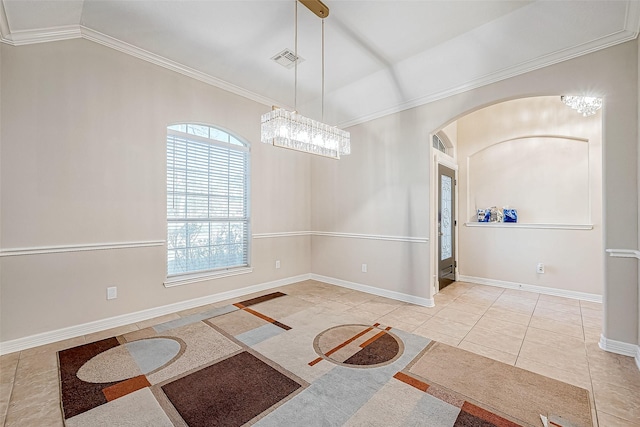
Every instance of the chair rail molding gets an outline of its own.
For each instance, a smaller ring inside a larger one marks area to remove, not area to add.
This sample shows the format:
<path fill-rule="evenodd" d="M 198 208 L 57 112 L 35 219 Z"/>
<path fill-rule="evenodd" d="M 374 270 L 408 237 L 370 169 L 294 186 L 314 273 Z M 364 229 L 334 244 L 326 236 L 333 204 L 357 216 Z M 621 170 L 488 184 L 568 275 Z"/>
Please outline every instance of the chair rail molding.
<path fill-rule="evenodd" d="M 0 257 L 49 254 L 56 253 L 91 251 L 105 250 L 122 249 L 150 247 L 161 246 L 165 245 L 165 240 L 151 240 L 149 241 L 115 242 L 86 244 L 48 246 L 16 248 L 8 248 L 0 249 Z"/>

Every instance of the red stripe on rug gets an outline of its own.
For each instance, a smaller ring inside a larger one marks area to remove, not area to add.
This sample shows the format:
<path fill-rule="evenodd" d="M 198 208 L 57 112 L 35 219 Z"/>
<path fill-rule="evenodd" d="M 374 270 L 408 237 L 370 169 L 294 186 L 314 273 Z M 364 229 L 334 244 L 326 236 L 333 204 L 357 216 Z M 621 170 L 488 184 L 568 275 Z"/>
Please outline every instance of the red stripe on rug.
<path fill-rule="evenodd" d="M 394 375 L 394 378 L 420 390 L 426 392 L 429 387 L 430 386 L 426 383 L 409 376 L 401 372 L 399 372 Z"/>
<path fill-rule="evenodd" d="M 503 418 L 498 415 L 488 411 L 482 408 L 465 401 L 461 409 L 466 412 L 487 422 L 491 423 L 497 427 L 521 427 L 520 425 Z"/>
<path fill-rule="evenodd" d="M 342 343 L 330 350 L 324 356 L 328 356 L 334 353 L 352 342 L 370 331 L 373 330 L 373 327 L 370 327 L 357 334 L 351 338 Z"/>
<path fill-rule="evenodd" d="M 140 375 L 121 382 L 117 384 L 107 387 L 102 390 L 105 397 L 108 402 L 109 402 L 146 387 L 152 386 L 144 375 Z"/>
<path fill-rule="evenodd" d="M 270 323 L 272 323 L 276 322 L 276 320 L 271 318 L 256 311 L 245 307 L 243 310 L 252 314 Z"/>
<path fill-rule="evenodd" d="M 320 357 L 316 359 L 311 362 L 308 363 L 309 366 L 313 366 L 323 360 L 324 359 Z"/>

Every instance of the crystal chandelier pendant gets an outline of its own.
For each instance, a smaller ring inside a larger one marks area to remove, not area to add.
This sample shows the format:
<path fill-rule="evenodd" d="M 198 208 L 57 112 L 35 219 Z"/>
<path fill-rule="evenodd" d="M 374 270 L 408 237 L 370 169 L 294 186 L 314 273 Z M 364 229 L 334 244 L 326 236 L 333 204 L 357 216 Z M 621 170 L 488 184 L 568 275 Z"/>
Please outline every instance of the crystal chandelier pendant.
<path fill-rule="evenodd" d="M 581 96 L 561 96 L 561 100 L 568 106 L 575 110 L 581 114 L 585 117 L 593 115 L 602 107 L 603 103 L 602 98 Z"/>
<path fill-rule="evenodd" d="M 350 154 L 350 133 L 340 129 L 284 109 L 277 108 L 261 116 L 261 141 L 275 146 L 292 149 L 322 156 L 339 159 L 341 155 Z"/>

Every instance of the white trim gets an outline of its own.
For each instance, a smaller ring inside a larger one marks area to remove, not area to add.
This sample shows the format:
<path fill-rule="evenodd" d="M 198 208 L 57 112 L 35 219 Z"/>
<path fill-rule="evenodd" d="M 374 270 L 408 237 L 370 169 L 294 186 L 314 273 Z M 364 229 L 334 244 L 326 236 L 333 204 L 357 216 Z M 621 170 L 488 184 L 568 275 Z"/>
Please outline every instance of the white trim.
<path fill-rule="evenodd" d="M 526 284 L 506 281 L 462 275 L 458 276 L 459 281 L 504 288 L 521 290 L 531 292 L 580 300 L 601 303 L 603 302 L 601 295 L 575 291 Z"/>
<path fill-rule="evenodd" d="M 285 237 L 304 236 L 308 236 L 312 235 L 312 231 L 295 231 L 291 232 L 285 232 L 263 233 L 256 233 L 252 235 L 253 239 L 277 238 Z"/>
<path fill-rule="evenodd" d="M 156 240 L 152 241 L 140 241 L 132 242 L 110 243 L 85 244 L 73 245 L 50 246 L 38 247 L 0 249 L 0 257 L 47 254 L 56 253 L 105 250 L 136 248 L 146 247 L 163 246 L 166 242 L 163 240 Z"/>
<path fill-rule="evenodd" d="M 331 232 L 315 231 L 310 232 L 313 236 L 332 237 L 346 238 L 365 239 L 373 240 L 392 241 L 406 242 L 413 243 L 428 243 L 429 239 L 428 237 L 399 236 L 383 235 L 359 234 L 351 233 Z"/>
<path fill-rule="evenodd" d="M 78 25 L 69 25 L 42 29 L 30 30 L 12 31 L 6 38 L 9 45 L 17 46 L 58 41 L 81 38 L 82 34 L 81 27 Z"/>
<path fill-rule="evenodd" d="M 636 365 L 640 371 L 640 345 L 639 345 L 637 346 L 636 347 L 636 354 L 634 360 L 635 358 Z"/>
<path fill-rule="evenodd" d="M 640 251 L 638 250 L 624 249 L 606 249 L 606 252 L 610 254 L 608 255 L 612 257 L 625 258 L 635 258 L 640 259 Z"/>
<path fill-rule="evenodd" d="M 626 356 L 634 357 L 635 356 L 637 357 L 638 346 L 634 344 L 613 340 L 607 338 L 601 333 L 599 344 L 599 346 L 602 350 Z"/>
<path fill-rule="evenodd" d="M 477 227 L 481 228 L 485 227 L 492 228 L 510 228 L 533 229 L 550 229 L 573 230 L 592 230 L 595 226 L 592 224 L 550 224 L 538 223 L 540 224 L 532 223 L 506 223 L 490 222 L 486 223 L 480 222 L 468 222 L 464 224 L 467 227 Z"/>
<path fill-rule="evenodd" d="M 242 268 L 237 268 L 225 270 L 217 270 L 191 274 L 168 277 L 163 284 L 167 288 L 200 282 L 245 274 L 252 273 L 253 269 L 249 267 L 240 267 Z"/>
<path fill-rule="evenodd" d="M 105 330 L 138 322 L 164 315 L 230 299 L 244 296 L 253 293 L 308 280 L 310 275 L 304 274 L 229 291 L 219 293 L 185 301 L 100 320 L 42 333 L 0 343 L 0 354 L 6 354 L 30 348 Z"/>
<path fill-rule="evenodd" d="M 296 231 L 293 232 L 256 233 L 251 236 L 255 239 L 274 238 L 298 236 L 336 237 L 341 238 L 366 239 L 371 240 L 394 241 L 413 243 L 427 243 L 430 239 L 427 237 L 399 236 L 387 235 L 359 234 L 355 233 L 331 232 L 319 231 Z"/>
<path fill-rule="evenodd" d="M 628 29 L 625 25 L 624 29 L 580 45 L 543 55 L 535 59 L 503 69 L 469 81 L 449 89 L 412 99 L 388 108 L 383 109 L 355 118 L 338 122 L 337 126 L 343 129 L 424 105 L 514 77 L 604 49 L 636 39 L 638 35 L 638 28 Z M 631 0 L 627 2 L 633 13 L 628 13 L 626 25 L 630 25 L 632 20 L 638 15 L 636 1 Z"/>
<path fill-rule="evenodd" d="M 82 38 L 86 39 L 130 55 L 159 66 L 168 69 L 227 91 L 267 106 L 279 105 L 285 108 L 291 108 L 284 105 L 280 102 L 245 89 L 215 77 L 186 66 L 112 37 L 81 25 Z"/>
<path fill-rule="evenodd" d="M 426 307 L 434 307 L 435 303 L 433 299 L 430 299 L 402 293 L 385 289 L 375 287 L 326 276 L 310 273 L 310 279 L 367 293 L 392 299 L 415 304 Z"/>

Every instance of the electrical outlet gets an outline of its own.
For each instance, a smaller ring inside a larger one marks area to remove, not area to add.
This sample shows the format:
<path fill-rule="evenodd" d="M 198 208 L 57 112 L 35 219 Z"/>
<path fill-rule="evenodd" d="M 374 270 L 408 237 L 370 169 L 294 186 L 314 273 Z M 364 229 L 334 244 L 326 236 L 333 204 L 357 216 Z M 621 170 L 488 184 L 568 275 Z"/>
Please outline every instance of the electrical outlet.
<path fill-rule="evenodd" d="M 362 272 L 365 273 L 367 272 L 367 264 L 362 264 Z"/>
<path fill-rule="evenodd" d="M 536 273 L 540 274 L 544 274 L 545 272 L 545 267 L 543 263 L 538 263 L 536 267 Z"/>
<path fill-rule="evenodd" d="M 275 263 L 275 268 L 278 269 L 281 267 L 280 260 L 276 260 Z"/>
<path fill-rule="evenodd" d="M 108 287 L 107 290 L 107 300 L 116 299 L 117 297 L 117 287 Z"/>

